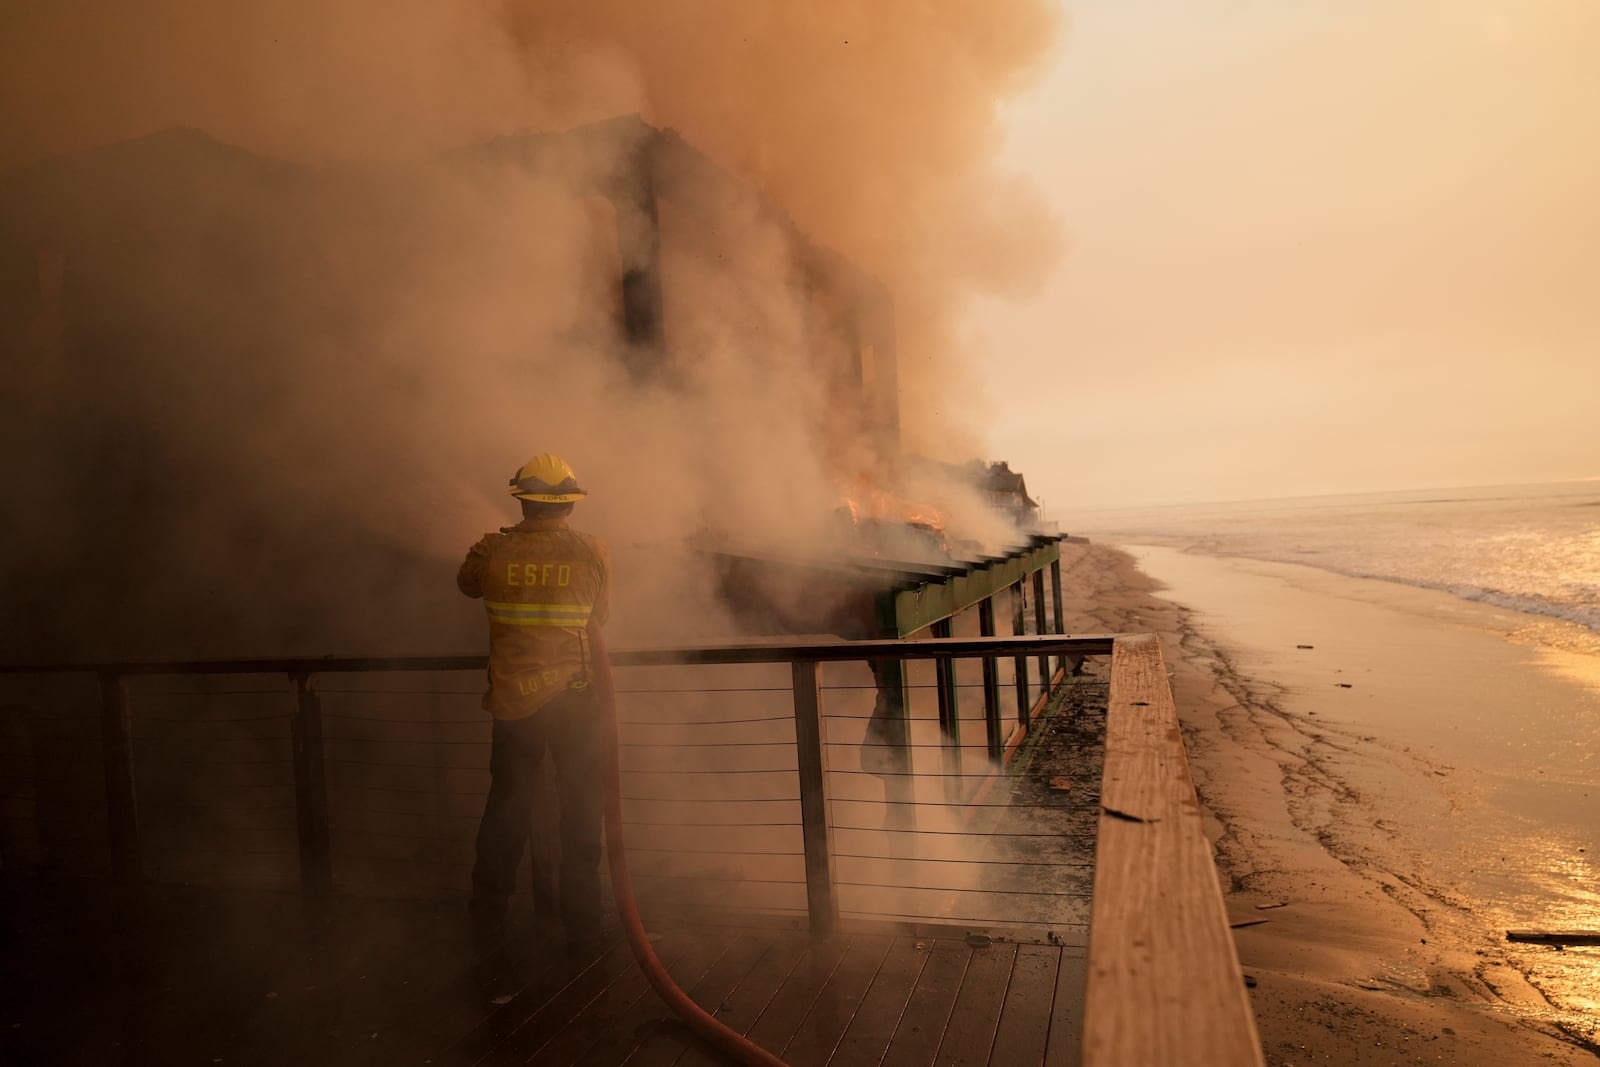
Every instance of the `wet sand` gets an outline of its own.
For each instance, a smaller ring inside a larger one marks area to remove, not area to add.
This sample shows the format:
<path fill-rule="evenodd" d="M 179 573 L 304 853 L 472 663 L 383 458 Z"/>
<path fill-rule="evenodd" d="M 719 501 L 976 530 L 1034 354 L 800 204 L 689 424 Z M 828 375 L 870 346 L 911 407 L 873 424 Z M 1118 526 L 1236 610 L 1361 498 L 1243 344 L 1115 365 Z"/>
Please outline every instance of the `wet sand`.
<path fill-rule="evenodd" d="M 1212 835 L 1268 1064 L 1593 1064 L 1600 1052 L 1600 949 L 1555 949 L 1506 944 L 1508 927 L 1600 928 L 1600 767 L 1594 752 L 1600 741 L 1600 658 L 1524 639 L 1537 624 L 1524 616 L 1430 592 L 1285 565 L 1187 555 L 1171 549 L 1131 546 L 1129 554 L 1097 543 L 1063 556 L 1070 631 L 1154 631 L 1161 635 L 1201 797 L 1213 818 Z"/>

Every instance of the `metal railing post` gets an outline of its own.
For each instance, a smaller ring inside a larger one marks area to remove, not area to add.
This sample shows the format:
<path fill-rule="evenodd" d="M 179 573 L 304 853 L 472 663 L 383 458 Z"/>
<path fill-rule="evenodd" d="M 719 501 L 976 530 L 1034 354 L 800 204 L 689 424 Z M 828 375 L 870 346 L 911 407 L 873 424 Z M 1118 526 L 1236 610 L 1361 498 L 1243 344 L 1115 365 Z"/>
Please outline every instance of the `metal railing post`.
<path fill-rule="evenodd" d="M 956 703 L 956 692 L 953 676 L 953 659 L 940 659 L 935 661 L 935 676 L 938 713 L 941 730 L 947 740 L 947 748 L 951 741 L 959 747 L 959 722 Z M 930 624 L 930 631 L 933 637 L 942 639 L 952 637 L 952 620 L 944 619 Z"/>
<path fill-rule="evenodd" d="M 320 697 L 315 688 L 315 674 L 297 673 L 291 676 L 295 686 L 296 705 L 292 723 L 292 737 L 296 804 L 302 887 L 306 892 L 325 893 L 332 891 L 331 848 L 327 804 Z"/>
<path fill-rule="evenodd" d="M 1054 634 L 1065 634 L 1061 568 L 1060 562 L 1058 558 L 1050 563 L 1052 595 L 1055 623 Z M 1067 672 L 1067 655 L 1064 653 L 1058 656 L 1059 669 Z"/>
<path fill-rule="evenodd" d="M 101 729 L 108 825 L 112 872 L 119 880 L 130 881 L 140 877 L 142 865 L 128 723 L 129 704 L 125 678 L 114 672 L 102 672 L 99 677 L 101 693 Z"/>
<path fill-rule="evenodd" d="M 1042 568 L 1032 574 L 1032 585 L 1034 609 L 1035 633 L 1041 635 L 1047 633 L 1047 626 L 1044 590 L 1044 572 Z M 1048 694 L 1053 676 L 1049 654 L 1042 654 L 1037 658 L 1040 672 L 1042 693 Z"/>
<path fill-rule="evenodd" d="M 996 657 L 988 655 L 982 657 L 984 701 L 988 751 L 991 758 L 997 762 L 1003 759 L 1005 739 L 1001 731 L 999 683 Z M 991 596 L 979 602 L 980 635 L 986 637 L 996 636 L 996 629 L 993 600 Z"/>
<path fill-rule="evenodd" d="M 838 906 L 834 891 L 834 874 L 827 817 L 820 697 L 819 668 L 817 660 L 797 660 L 791 663 L 808 913 L 812 933 L 822 935 L 830 933 L 838 916 Z"/>
<path fill-rule="evenodd" d="M 943 741 L 943 770 L 946 775 L 946 793 L 950 803 L 959 803 L 961 799 L 962 752 L 961 747 L 958 691 L 955 660 L 949 657 L 934 660 L 937 702 Z M 948 618 L 932 623 L 930 629 L 935 638 L 950 638 L 953 634 L 952 620 Z"/>
<path fill-rule="evenodd" d="M 1030 701 L 1029 696 L 1029 676 L 1028 658 L 1024 655 L 1018 655 L 1013 658 L 1018 723 L 1025 729 L 1029 722 Z M 1020 580 L 1011 587 L 1012 603 L 1012 630 L 1014 636 L 1025 636 L 1025 611 L 1024 600 L 1025 588 L 1024 581 Z"/>

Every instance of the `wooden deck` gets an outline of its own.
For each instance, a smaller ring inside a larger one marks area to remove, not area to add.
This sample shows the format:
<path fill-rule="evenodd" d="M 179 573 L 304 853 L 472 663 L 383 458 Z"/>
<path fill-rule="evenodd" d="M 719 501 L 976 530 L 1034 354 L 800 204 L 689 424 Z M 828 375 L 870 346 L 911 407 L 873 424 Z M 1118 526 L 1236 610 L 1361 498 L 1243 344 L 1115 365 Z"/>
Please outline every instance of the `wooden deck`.
<path fill-rule="evenodd" d="M 571 956 L 515 928 L 507 950 L 477 951 L 460 904 L 439 905 L 151 886 L 121 892 L 105 882 L 5 887 L 0 928 L 6 965 L 0 978 L 0 1061 L 9 1064 L 365 1064 L 714 1065 L 724 1062 L 687 1034 L 648 987 L 625 946 L 615 939 L 588 954 Z M 696 1001 L 795 1067 L 804 1065 L 1077 1064 L 1087 963 L 1080 931 L 974 931 L 958 927 L 850 923 L 819 940 L 783 921 L 754 918 L 741 925 L 675 924 L 652 936 L 664 964 Z"/>
<path fill-rule="evenodd" d="M 918 770 L 932 796 L 910 791 L 918 826 L 862 821 L 862 805 L 882 807 L 882 783 L 805 753 L 796 798 L 785 781 L 782 796 L 683 796 L 684 778 L 716 768 L 636 771 L 679 776 L 635 803 L 792 804 L 799 812 L 746 823 L 668 819 L 629 824 L 654 835 L 658 825 L 691 827 L 715 870 L 635 870 L 659 891 L 641 896 L 663 960 L 691 996 L 791 1064 L 1041 1064 L 1154 1065 L 1263 1063 L 1158 643 L 1149 635 L 749 645 L 639 653 L 635 665 L 791 663 L 800 718 L 820 715 L 808 690 L 817 663 L 871 656 L 998 656 L 1053 647 L 1076 654 L 1112 654 L 1102 764 L 1062 763 L 1041 782 L 1017 778 L 1005 800 L 992 791 L 961 801 L 961 746 L 933 738 L 942 758 Z M 477 951 L 461 904 L 418 904 L 414 872 L 441 866 L 440 892 L 459 888 L 474 814 L 386 804 L 371 811 L 395 822 L 405 855 L 341 851 L 341 862 L 384 859 L 351 885 L 329 884 L 330 826 L 310 752 L 323 696 L 302 677 L 314 671 L 454 671 L 482 664 L 470 657 L 296 664 L 295 728 L 286 735 L 287 710 L 217 719 L 272 728 L 248 741 L 294 752 L 294 783 L 253 783 L 295 795 L 232 806 L 208 783 L 175 806 L 146 774 L 140 827 L 132 772 L 166 736 L 134 736 L 125 674 L 270 672 L 262 663 L 114 666 L 99 670 L 99 717 L 44 716 L 9 759 L 33 769 L 23 803 L 35 861 L 12 867 L 9 844 L 0 859 L 0 1063 L 134 1064 L 715 1064 L 668 1014 L 618 943 L 576 958 L 524 933 L 505 951 Z M 187 888 L 185 867 L 145 868 L 144 853 L 215 855 L 265 866 L 287 892 Z M 41 828 L 62 829 L 92 857 L 108 842 L 112 879 L 63 880 L 57 839 Z M 782 688 L 727 687 L 746 717 L 708 719 L 708 725 L 789 722 L 793 708 L 750 717 L 759 693 L 782 702 Z M 246 779 L 242 767 L 287 771 L 279 755 L 176 761 L 175 766 Z M 83 774 L 66 775 L 48 759 L 60 727 L 96 723 L 72 746 Z M 462 770 L 455 756 L 480 739 L 401 740 L 456 754 L 429 764 L 439 780 Z M 192 817 L 188 837 L 164 842 L 155 832 L 174 806 Z M 470 808 L 471 790 L 451 779 L 405 796 L 443 796 Z M 741 920 L 689 921 L 665 909 L 712 904 Z M 782 889 L 785 902 L 761 904 L 725 887 Z M 790 742 L 820 750 L 823 732 L 799 723 Z M 1081 721 L 1089 736 L 1063 738 L 1071 751 L 1097 748 L 1099 730 Z M 776 763 L 740 773 L 791 778 L 796 772 Z M 267 848 L 259 834 L 296 839 L 300 850 Z M 978 754 L 996 756 L 1003 736 L 990 729 Z M 1035 753 L 1049 748 L 1049 727 L 1028 733 Z M 741 842 L 707 840 L 729 826 L 748 833 Z M 415 776 L 422 762 L 370 763 Z M 241 811 L 267 822 L 235 825 L 220 816 Z M 764 737 L 745 746 L 783 749 L 787 739 Z M 869 778 L 877 794 L 863 799 L 851 788 Z M 747 852 L 761 874 L 727 860 Z M 627 847 L 657 854 L 658 836 Z M 391 711 L 388 722 L 435 724 Z M 28 880 L 35 870 L 55 871 L 56 881 Z M 82 801 L 103 787 L 105 808 Z M 908 917 L 927 926 L 865 921 Z"/>

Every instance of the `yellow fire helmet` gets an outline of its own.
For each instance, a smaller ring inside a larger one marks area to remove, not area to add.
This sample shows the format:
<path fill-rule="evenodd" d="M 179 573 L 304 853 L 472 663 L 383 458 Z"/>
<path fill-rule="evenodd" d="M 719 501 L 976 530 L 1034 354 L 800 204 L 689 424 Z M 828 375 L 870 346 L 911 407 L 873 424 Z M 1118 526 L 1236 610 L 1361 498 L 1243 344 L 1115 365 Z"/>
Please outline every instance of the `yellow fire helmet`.
<path fill-rule="evenodd" d="M 513 474 L 509 482 L 511 495 L 522 500 L 545 503 L 566 503 L 580 500 L 588 494 L 578 487 L 575 473 L 565 461 L 554 454 L 545 453 L 532 458 Z"/>

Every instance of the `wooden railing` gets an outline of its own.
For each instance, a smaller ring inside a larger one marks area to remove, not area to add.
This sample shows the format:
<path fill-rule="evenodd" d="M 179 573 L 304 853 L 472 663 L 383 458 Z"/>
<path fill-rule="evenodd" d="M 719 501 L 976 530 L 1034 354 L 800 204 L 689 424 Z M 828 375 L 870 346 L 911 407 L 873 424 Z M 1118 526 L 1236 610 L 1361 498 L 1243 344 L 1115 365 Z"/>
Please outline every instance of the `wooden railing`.
<path fill-rule="evenodd" d="M 293 687 L 294 709 L 290 724 L 302 887 L 309 892 L 327 892 L 333 887 L 321 702 L 317 682 L 321 676 L 397 672 L 483 672 L 488 661 L 484 655 L 116 662 L 0 667 L 3 674 L 94 674 L 100 681 L 100 728 L 112 875 L 127 879 L 139 877 L 142 866 L 130 731 L 129 680 L 139 677 L 245 675 L 286 677 Z M 611 657 L 616 668 L 753 664 L 790 664 L 810 922 L 815 930 L 830 929 L 838 912 L 830 871 L 821 716 L 820 663 L 849 661 L 982 658 L 987 676 L 1001 658 L 1057 655 L 1075 658 L 1111 653 L 1112 636 L 1035 635 L 924 640 L 891 639 L 844 642 L 833 638 L 760 640 L 691 647 L 649 647 L 617 650 Z M 991 693 L 984 715 L 991 753 L 1003 752 L 1007 734 Z M 1011 735 L 1026 728 L 1027 716 L 1043 710 L 1043 698 L 1031 708 L 1022 705 Z M 948 748 L 959 743 L 959 729 L 944 731 L 942 741 Z"/>
<path fill-rule="evenodd" d="M 1261 1065 L 1264 1061 L 1223 902 L 1222 893 L 1189 768 L 1176 709 L 1155 635 L 1117 636 L 1112 661 L 1090 940 L 1083 1051 L 1085 1067 L 1122 1067 L 1129 1064 Z"/>
<path fill-rule="evenodd" d="M 678 665 L 789 664 L 795 727 L 807 914 L 813 931 L 828 932 L 839 917 L 828 818 L 819 667 L 826 662 L 929 659 L 945 664 L 970 656 L 984 660 L 989 752 L 1003 756 L 1002 724 L 992 705 L 993 665 L 1006 657 L 1024 665 L 1035 656 L 1048 672 L 1048 657 L 1112 656 L 1111 681 L 1089 940 L 1089 971 L 1084 1030 L 1085 1064 L 1262 1063 L 1249 1002 L 1244 989 L 1158 643 L 1152 635 L 1046 635 L 839 642 L 834 639 L 751 641 L 710 646 L 627 649 L 612 656 L 618 668 Z M 142 870 L 129 733 L 128 679 L 154 675 L 283 675 L 293 684 L 292 757 L 302 885 L 309 892 L 327 892 L 333 883 L 323 751 L 322 716 L 316 681 L 322 675 L 396 671 L 483 671 L 485 656 L 398 657 L 107 663 L 80 665 L 0 667 L 0 674 L 93 673 L 100 677 L 100 721 L 112 869 L 119 878 L 137 878 Z M 1021 730 L 1045 700 L 1021 711 Z"/>

